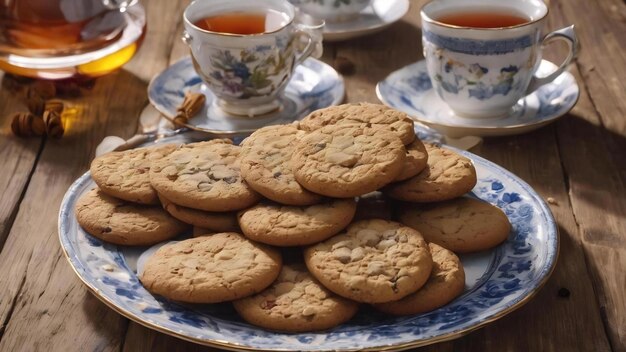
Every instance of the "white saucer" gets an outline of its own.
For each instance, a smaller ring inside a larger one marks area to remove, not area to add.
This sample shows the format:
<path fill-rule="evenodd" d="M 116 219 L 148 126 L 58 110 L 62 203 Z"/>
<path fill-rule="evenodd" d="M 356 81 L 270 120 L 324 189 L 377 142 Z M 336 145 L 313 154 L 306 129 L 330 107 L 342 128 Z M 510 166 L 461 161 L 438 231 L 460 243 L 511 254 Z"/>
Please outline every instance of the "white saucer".
<path fill-rule="evenodd" d="M 278 110 L 264 115 L 251 118 L 242 116 L 229 115 L 220 109 L 215 102 L 215 96 L 203 82 L 194 69 L 189 56 L 173 64 L 154 78 L 148 87 L 148 96 L 151 103 L 167 118 L 171 120 L 175 117 L 177 108 L 182 102 L 187 91 L 203 93 L 206 97 L 205 107 L 195 117 L 191 118 L 185 126 L 190 129 L 204 132 L 221 137 L 230 137 L 249 134 L 263 126 L 288 123 L 303 118 L 312 111 L 333 105 L 337 105 L 343 101 L 345 90 L 343 79 L 332 67 L 316 59 L 309 58 L 296 68 L 281 98 L 282 107 Z"/>
<path fill-rule="evenodd" d="M 392 73 L 377 85 L 376 89 L 378 98 L 385 104 L 405 112 L 421 122 L 445 134 L 453 137 L 466 136 L 499 136 L 519 134 L 534 130 L 554 121 L 572 109 L 579 97 L 579 88 L 573 75 L 568 72 L 564 72 L 551 83 L 541 87 L 531 94 L 519 100 L 507 116 L 494 119 L 477 119 L 465 118 L 455 115 L 449 107 L 437 94 L 434 90 L 427 72 L 425 60 L 421 60 Z M 543 60 L 538 70 L 538 76 L 544 76 L 556 70 L 557 66 L 547 60 Z"/>
<path fill-rule="evenodd" d="M 410 5 L 409 0 L 373 0 L 371 4 L 365 9 L 355 19 L 339 22 L 327 22 L 323 31 L 324 40 L 330 42 L 347 40 L 371 34 L 381 31 L 402 18 L 408 12 Z"/>

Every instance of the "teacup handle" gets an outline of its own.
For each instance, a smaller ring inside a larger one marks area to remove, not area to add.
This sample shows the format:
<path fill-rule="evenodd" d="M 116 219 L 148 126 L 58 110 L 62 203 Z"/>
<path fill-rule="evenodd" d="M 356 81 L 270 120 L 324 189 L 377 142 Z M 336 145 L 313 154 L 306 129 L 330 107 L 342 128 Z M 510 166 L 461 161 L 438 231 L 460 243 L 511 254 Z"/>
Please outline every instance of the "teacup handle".
<path fill-rule="evenodd" d="M 542 41 L 542 47 L 553 41 L 562 40 L 568 44 L 569 50 L 569 54 L 557 70 L 545 77 L 541 77 L 533 76 L 527 90 L 527 94 L 530 94 L 541 86 L 551 82 L 559 76 L 567 67 L 577 55 L 579 44 L 573 25 L 567 27 L 551 32 L 544 37 Z"/>
<path fill-rule="evenodd" d="M 304 48 L 296 58 L 295 62 L 295 66 L 302 64 L 313 52 L 316 44 L 314 39 L 311 34 L 303 30 L 299 30 L 296 32 L 297 40 L 304 36 L 307 40 L 306 46 Z"/>

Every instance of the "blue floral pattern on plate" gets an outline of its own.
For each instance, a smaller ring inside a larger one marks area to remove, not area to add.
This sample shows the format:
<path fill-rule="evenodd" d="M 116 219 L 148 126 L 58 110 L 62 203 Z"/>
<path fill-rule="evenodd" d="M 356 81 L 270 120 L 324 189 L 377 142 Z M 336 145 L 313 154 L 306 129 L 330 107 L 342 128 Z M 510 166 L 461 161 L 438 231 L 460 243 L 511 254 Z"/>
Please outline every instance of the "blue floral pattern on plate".
<path fill-rule="evenodd" d="M 506 314 L 527 301 L 547 280 L 555 264 L 558 251 L 558 235 L 555 222 L 547 205 L 528 185 L 506 170 L 469 152 L 458 151 L 473 161 L 477 170 L 478 182 L 471 195 L 500 207 L 510 219 L 513 229 L 507 241 L 491 251 L 461 256 L 466 272 L 466 290 L 459 298 L 444 307 L 428 313 L 405 317 L 390 317 L 366 307 L 350 321 L 331 330 L 313 333 L 288 334 L 272 332 L 249 325 L 239 319 L 229 304 L 207 305 L 190 305 L 173 303 L 153 296 L 142 287 L 135 273 L 137 257 L 145 249 L 120 247 L 104 243 L 85 233 L 76 222 L 74 208 L 77 199 L 95 185 L 88 172 L 74 182 L 64 197 L 59 214 L 59 234 L 62 247 L 71 265 L 79 277 L 97 297 L 128 318 L 163 332 L 207 345 L 258 350 L 299 350 L 306 351 L 371 349 L 400 349 L 454 338 Z M 418 133 L 436 143 L 437 134 L 420 125 Z"/>
<path fill-rule="evenodd" d="M 568 72 L 564 72 L 551 83 L 543 86 L 534 92 L 519 100 L 507 117 L 492 119 L 472 119 L 456 116 L 445 102 L 443 102 L 433 87 L 426 68 L 426 62 L 422 60 L 393 72 L 377 85 L 377 95 L 384 104 L 403 111 L 429 126 L 448 132 L 452 129 L 456 134 L 485 135 L 502 135 L 526 132 L 543 126 L 566 114 L 575 104 L 579 95 L 579 88 L 574 77 Z M 473 87 L 471 93 L 478 98 L 486 98 L 495 94 L 507 94 L 512 87 L 513 82 L 511 78 L 515 73 L 516 67 L 506 67 L 501 70 L 502 84 L 493 86 Z M 555 71 L 556 66 L 548 61 L 543 60 L 537 73 L 540 77 Z M 461 82 L 452 82 L 444 81 L 448 90 L 454 91 Z M 468 68 L 478 76 L 485 71 L 480 66 Z"/>
<path fill-rule="evenodd" d="M 280 111 L 253 118 L 229 115 L 214 105 L 215 96 L 202 81 L 193 67 L 191 58 L 187 57 L 173 64 L 154 78 L 148 88 L 148 96 L 152 104 L 167 117 L 172 118 L 176 115 L 176 109 L 182 102 L 187 91 L 203 93 L 207 99 L 204 107 L 196 116 L 189 120 L 190 128 L 218 135 L 227 136 L 248 134 L 261 127 L 273 124 L 288 123 L 302 118 L 312 111 L 325 107 L 341 103 L 344 97 L 345 89 L 343 79 L 332 67 L 316 59 L 309 58 L 296 68 L 281 98 L 282 107 Z M 220 59 L 231 69 L 224 71 L 233 72 L 240 76 L 248 76 L 250 72 L 246 72 L 241 68 L 237 69 L 237 62 L 225 57 Z M 232 84 L 235 91 L 239 92 L 237 84 L 244 82 L 238 75 L 231 80 L 222 75 L 221 78 L 228 84 Z M 262 84 L 263 79 L 257 79 L 257 83 Z M 251 80 L 247 77 L 246 82 Z"/>

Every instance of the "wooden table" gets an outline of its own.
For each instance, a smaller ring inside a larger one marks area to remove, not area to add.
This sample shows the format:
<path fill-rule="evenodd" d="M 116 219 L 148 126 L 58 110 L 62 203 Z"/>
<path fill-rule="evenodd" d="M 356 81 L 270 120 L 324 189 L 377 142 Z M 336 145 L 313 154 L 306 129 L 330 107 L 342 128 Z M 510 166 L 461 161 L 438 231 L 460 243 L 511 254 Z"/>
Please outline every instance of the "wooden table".
<path fill-rule="evenodd" d="M 526 181 L 545 198 L 551 197 L 550 206 L 559 225 L 561 248 L 557 268 L 547 283 L 528 304 L 486 327 L 459 339 L 423 348 L 425 351 L 626 351 L 626 6 L 621 0 L 551 0 L 549 26 L 553 30 L 574 22 L 583 48 L 571 70 L 580 84 L 581 97 L 573 111 L 552 125 L 526 135 L 487 139 L 474 152 L 508 169 Z M 182 31 L 181 13 L 188 1 L 178 0 L 144 0 L 148 13 L 149 29 L 143 46 L 138 55 L 120 71 L 99 79 L 91 92 L 68 102 L 79 110 L 79 117 L 66 122 L 67 134 L 61 139 L 21 139 L 11 136 L 8 114 L 24 108 L 23 103 L 4 88 L 0 92 L 0 329 L 0 351 L 215 351 L 150 330 L 119 315 L 90 294 L 75 275 L 61 252 L 57 234 L 57 219 L 60 202 L 69 185 L 87 170 L 97 144 L 107 135 L 132 136 L 137 128 L 137 116 L 147 103 L 146 88 L 150 78 L 188 52 L 179 39 Z M 413 1 L 410 13 L 385 32 L 358 40 L 325 45 L 324 61 L 333 64 L 339 56 L 355 63 L 356 73 L 346 77 L 347 102 L 377 101 L 373 86 L 389 73 L 422 58 L 419 22 L 420 1 Z M 565 48 L 554 46 L 547 49 L 546 58 L 557 61 L 565 55 Z"/>

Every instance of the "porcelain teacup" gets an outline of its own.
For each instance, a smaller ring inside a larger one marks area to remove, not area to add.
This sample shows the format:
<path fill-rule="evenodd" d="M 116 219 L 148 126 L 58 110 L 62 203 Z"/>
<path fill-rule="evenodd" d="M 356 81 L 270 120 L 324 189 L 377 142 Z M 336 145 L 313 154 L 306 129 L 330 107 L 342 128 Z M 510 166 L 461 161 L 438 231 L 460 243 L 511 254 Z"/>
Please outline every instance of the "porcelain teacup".
<path fill-rule="evenodd" d="M 314 17 L 322 19 L 328 22 L 338 22 L 351 20 L 358 16 L 360 12 L 366 8 L 371 2 L 371 0 L 288 0 L 293 4 L 306 13 Z"/>
<path fill-rule="evenodd" d="M 269 113 L 281 107 L 280 97 L 296 67 L 312 54 L 320 55 L 321 29 L 323 25 L 307 26 L 296 22 L 296 8 L 286 1 L 276 0 L 196 0 L 187 7 L 183 15 L 185 32 L 183 38 L 190 48 L 194 68 L 215 96 L 217 105 L 224 111 L 230 114 L 252 117 Z M 198 20 L 227 13 L 274 13 L 273 27 L 262 33 L 254 34 L 243 34 L 216 32 L 203 29 L 194 24 Z"/>
<path fill-rule="evenodd" d="M 551 82 L 563 72 L 576 55 L 578 44 L 573 25 L 544 35 L 548 9 L 543 0 L 519 0 L 513 1 L 491 0 L 435 0 L 425 5 L 421 10 L 423 47 L 429 75 L 433 85 L 438 94 L 458 116 L 469 118 L 495 118 L 505 116 L 510 113 L 518 100 L 545 84 Z M 437 21 L 444 16 L 461 12 L 491 11 L 510 12 L 522 15 L 529 20 L 522 24 L 507 27 L 491 28 L 479 28 L 458 26 Z M 565 41 L 569 47 L 569 54 L 556 71 L 545 77 L 538 77 L 534 75 L 541 61 L 543 46 L 556 39 Z"/>

